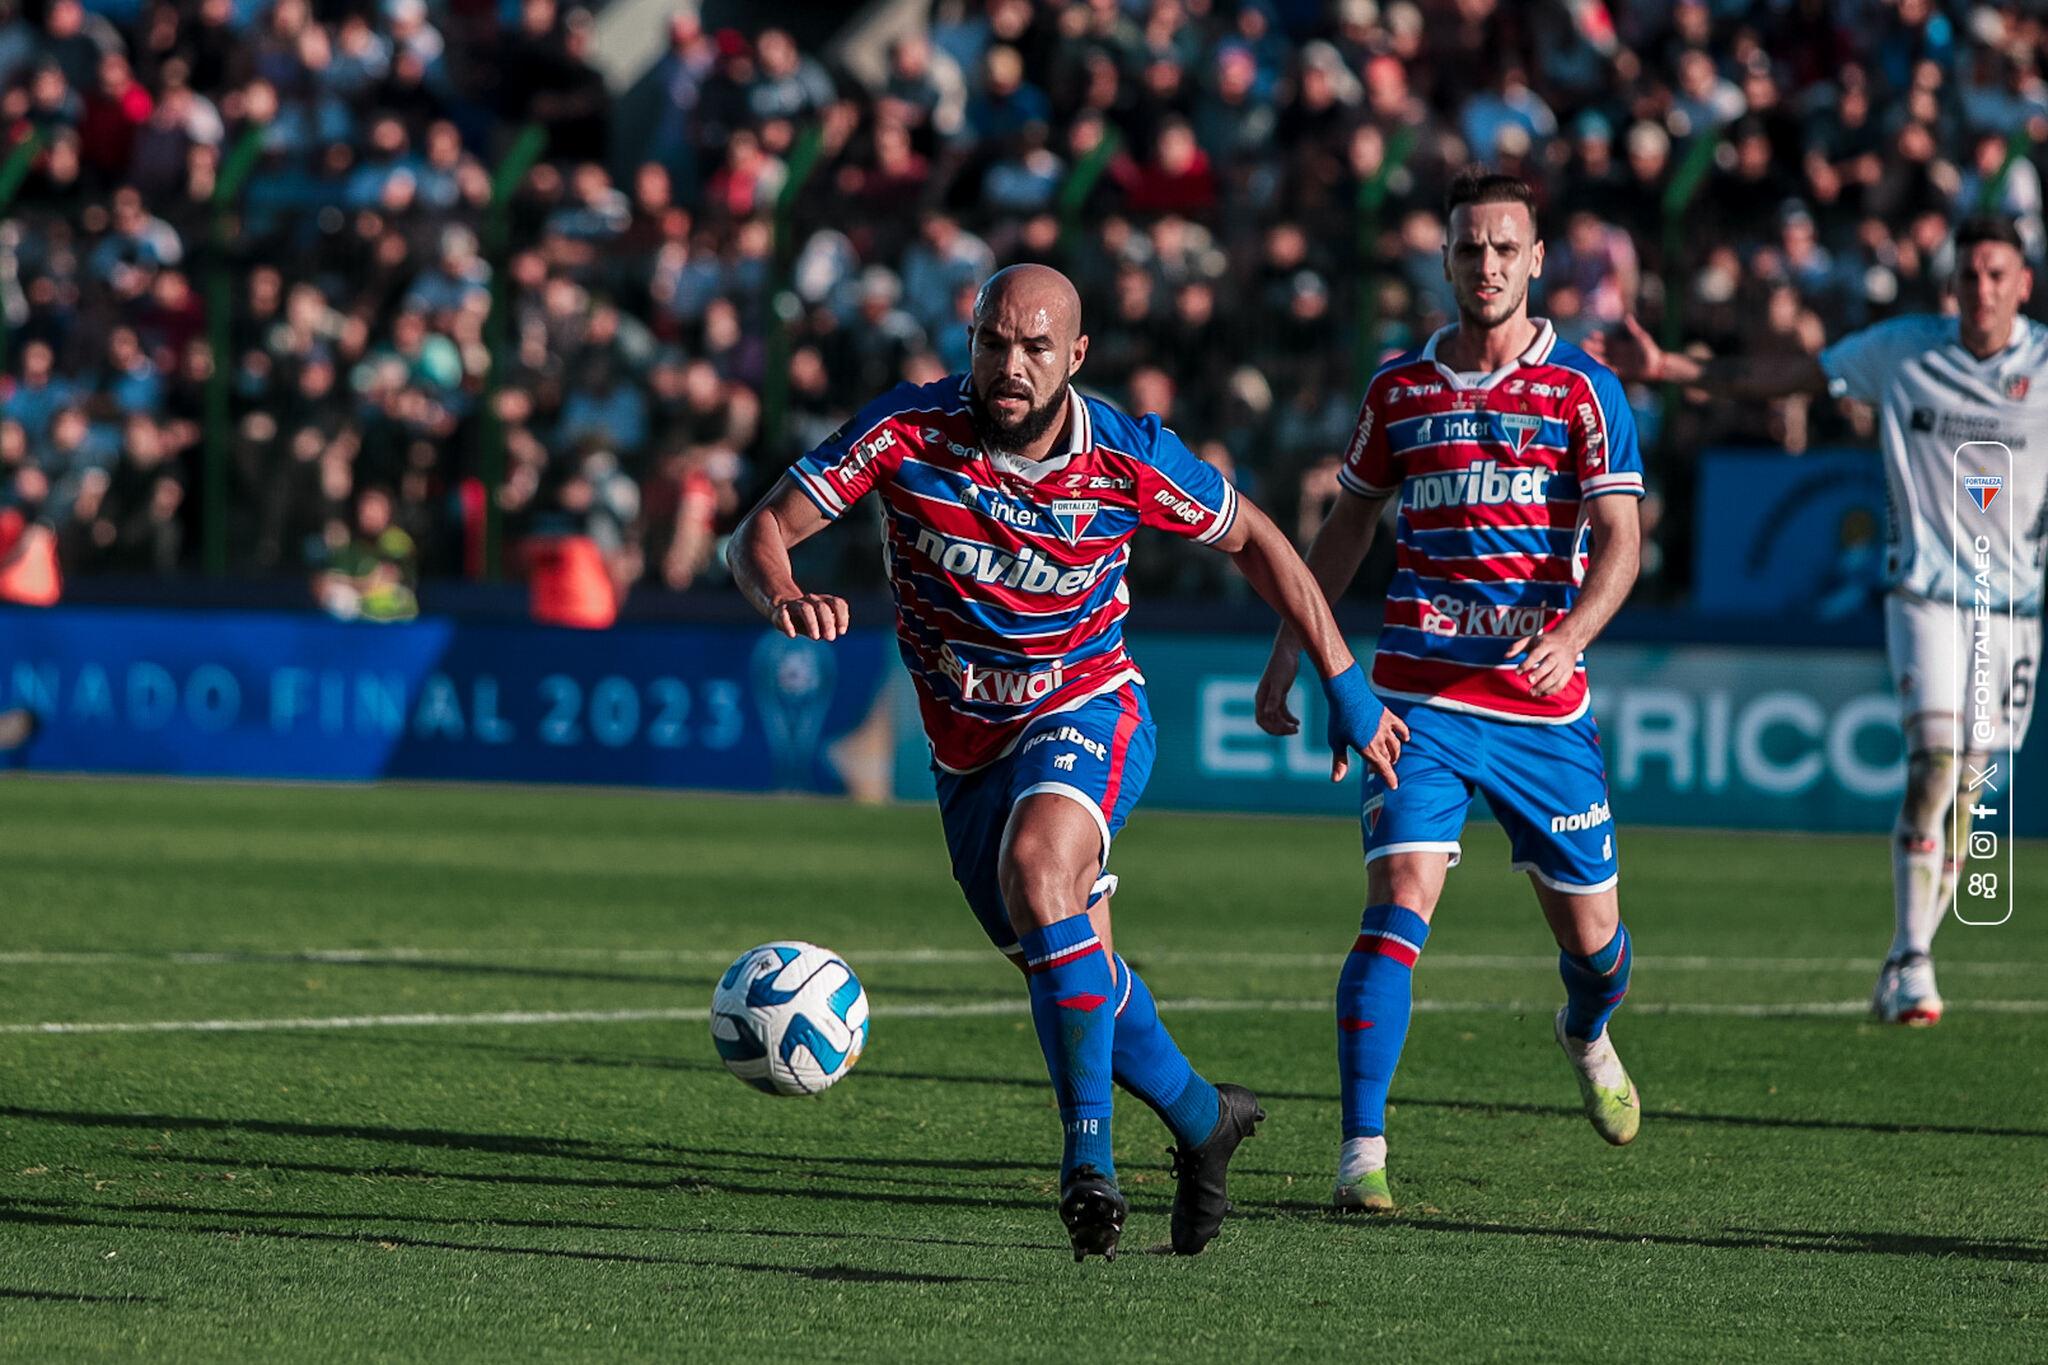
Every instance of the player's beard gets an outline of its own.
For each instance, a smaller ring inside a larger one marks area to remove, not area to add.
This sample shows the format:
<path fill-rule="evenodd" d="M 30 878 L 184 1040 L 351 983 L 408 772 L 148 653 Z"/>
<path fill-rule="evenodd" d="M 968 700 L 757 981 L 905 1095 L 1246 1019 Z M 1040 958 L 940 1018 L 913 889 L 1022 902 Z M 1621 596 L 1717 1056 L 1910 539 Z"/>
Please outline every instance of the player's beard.
<path fill-rule="evenodd" d="M 1527 301 L 1528 285 L 1525 279 L 1518 287 L 1505 288 L 1502 294 L 1492 302 L 1493 315 L 1489 316 L 1478 299 L 1459 298 L 1460 322 L 1470 326 L 1489 329 L 1500 326 L 1523 310 Z"/>
<path fill-rule="evenodd" d="M 1043 404 L 1032 408 L 1014 422 L 1005 422 L 996 416 L 979 388 L 970 385 L 969 412 L 978 439 L 987 449 L 1009 453 L 1021 452 L 1046 434 L 1063 415 L 1072 384 L 1070 380 L 1062 383 L 1057 391 Z"/>

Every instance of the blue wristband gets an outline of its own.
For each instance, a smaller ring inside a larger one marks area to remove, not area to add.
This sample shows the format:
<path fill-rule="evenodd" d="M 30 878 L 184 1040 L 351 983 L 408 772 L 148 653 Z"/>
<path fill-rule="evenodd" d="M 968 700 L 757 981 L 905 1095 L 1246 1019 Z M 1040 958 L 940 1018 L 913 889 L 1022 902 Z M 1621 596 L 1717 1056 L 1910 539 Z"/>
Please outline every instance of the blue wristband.
<path fill-rule="evenodd" d="M 1371 690 L 1361 665 L 1355 661 L 1347 669 L 1322 681 L 1329 704 L 1329 721 L 1326 738 L 1333 751 L 1340 752 L 1350 749 L 1363 750 L 1377 734 L 1384 708 Z"/>

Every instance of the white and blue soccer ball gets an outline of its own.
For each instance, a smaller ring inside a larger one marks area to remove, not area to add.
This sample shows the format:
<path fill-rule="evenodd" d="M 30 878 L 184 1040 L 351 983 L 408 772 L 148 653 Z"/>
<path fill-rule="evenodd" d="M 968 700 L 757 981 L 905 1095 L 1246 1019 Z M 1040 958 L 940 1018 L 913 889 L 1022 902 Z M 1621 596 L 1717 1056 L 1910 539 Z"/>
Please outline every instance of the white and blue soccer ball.
<path fill-rule="evenodd" d="M 859 1059 L 867 1038 L 869 1008 L 863 987 L 849 965 L 834 952 L 799 940 L 764 944 L 742 954 L 722 976 L 713 996 L 711 1026 L 714 1045 L 730 1072 L 770 1095 L 805 1095 L 821 1093 L 846 1075 Z"/>

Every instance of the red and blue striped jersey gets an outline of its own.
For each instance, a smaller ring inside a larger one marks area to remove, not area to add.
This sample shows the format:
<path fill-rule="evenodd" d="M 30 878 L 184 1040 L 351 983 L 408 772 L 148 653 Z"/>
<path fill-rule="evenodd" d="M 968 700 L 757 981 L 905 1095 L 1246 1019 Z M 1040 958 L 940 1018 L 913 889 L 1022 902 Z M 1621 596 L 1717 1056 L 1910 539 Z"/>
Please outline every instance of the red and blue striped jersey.
<path fill-rule="evenodd" d="M 790 467 L 792 480 L 828 518 L 836 519 L 869 491 L 879 493 L 900 652 L 912 677 L 934 758 L 948 772 L 974 771 L 1007 753 L 1032 717 L 1075 707 L 1142 676 L 1125 648 L 1121 625 L 1130 601 L 1123 580 L 1133 534 L 1144 525 L 1209 544 L 1227 535 L 1237 514 L 1237 494 L 1215 469 L 1198 459 L 1155 414 L 1135 420 L 1100 400 L 1073 393 L 1068 444 L 1040 462 L 983 450 L 972 426 L 965 374 L 925 386 L 899 385 Z"/>
<path fill-rule="evenodd" d="M 1516 639 L 1550 629 L 1571 608 L 1586 566 L 1589 537 L 1585 505 L 1596 496 L 1645 494 L 1634 420 L 1617 376 L 1579 349 L 1559 340 L 1548 320 L 1539 320 L 1536 339 L 1516 361 L 1491 375 L 1460 375 L 1436 360 L 1436 350 L 1451 328 L 1382 366 L 1370 383 L 1338 478 L 1347 491 L 1372 499 L 1398 494 L 1396 564 L 1372 672 L 1374 689 L 1384 695 L 1520 722 L 1567 723 L 1585 713 L 1589 703 L 1583 656 L 1566 688 L 1535 698 L 1507 652 Z"/>

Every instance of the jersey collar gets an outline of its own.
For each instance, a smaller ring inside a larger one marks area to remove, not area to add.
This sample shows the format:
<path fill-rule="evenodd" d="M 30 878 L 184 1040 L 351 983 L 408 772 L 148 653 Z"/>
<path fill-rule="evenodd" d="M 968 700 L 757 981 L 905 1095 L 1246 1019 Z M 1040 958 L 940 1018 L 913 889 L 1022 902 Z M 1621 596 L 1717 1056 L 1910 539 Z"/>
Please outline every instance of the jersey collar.
<path fill-rule="evenodd" d="M 1079 391 L 1070 386 L 1068 392 L 1070 438 L 1062 454 L 1035 461 L 1004 452 L 990 452 L 991 464 L 1001 473 L 1035 484 L 1067 467 L 1072 460 L 1093 448 L 1092 418 L 1085 400 Z"/>
<path fill-rule="evenodd" d="M 1520 367 L 1544 363 L 1558 340 L 1548 318 L 1531 318 L 1537 329 L 1528 347 L 1515 359 L 1502 368 L 1483 377 L 1475 384 L 1466 384 L 1460 375 L 1437 359 L 1437 347 L 1456 329 L 1456 322 L 1439 329 L 1430 337 L 1420 358 L 1431 363 L 1453 389 L 1485 391 L 1491 389 Z"/>

